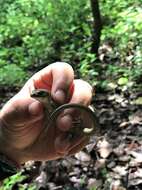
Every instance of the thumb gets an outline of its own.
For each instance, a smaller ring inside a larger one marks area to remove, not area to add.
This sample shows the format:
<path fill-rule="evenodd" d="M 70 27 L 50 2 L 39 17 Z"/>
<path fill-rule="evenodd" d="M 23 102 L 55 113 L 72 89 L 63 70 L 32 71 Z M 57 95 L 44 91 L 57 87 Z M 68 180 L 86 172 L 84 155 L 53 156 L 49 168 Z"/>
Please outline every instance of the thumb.
<path fill-rule="evenodd" d="M 4 121 L 7 126 L 23 126 L 23 125 L 32 123 L 36 121 L 37 121 L 43 117 L 43 107 L 41 103 L 29 97 L 30 98 L 26 97 L 24 98 L 22 97 L 17 94 L 17 95 L 13 97 L 13 98 L 9 100 L 3 108 L 0 113 L 0 118 Z"/>

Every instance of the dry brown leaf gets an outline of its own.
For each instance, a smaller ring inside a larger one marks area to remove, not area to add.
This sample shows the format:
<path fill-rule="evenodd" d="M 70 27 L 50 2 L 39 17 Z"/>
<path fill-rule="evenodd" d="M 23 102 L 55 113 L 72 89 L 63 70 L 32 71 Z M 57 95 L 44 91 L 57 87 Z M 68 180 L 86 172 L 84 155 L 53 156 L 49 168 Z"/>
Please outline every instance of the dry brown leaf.
<path fill-rule="evenodd" d="M 91 156 L 83 151 L 81 151 L 75 154 L 75 158 L 76 158 L 81 161 L 84 162 L 90 162 L 91 160 Z"/>
<path fill-rule="evenodd" d="M 102 139 L 104 140 L 98 142 L 97 147 L 98 147 L 98 151 L 101 157 L 103 158 L 107 158 L 112 152 L 113 151 L 112 146 L 106 139 Z"/>

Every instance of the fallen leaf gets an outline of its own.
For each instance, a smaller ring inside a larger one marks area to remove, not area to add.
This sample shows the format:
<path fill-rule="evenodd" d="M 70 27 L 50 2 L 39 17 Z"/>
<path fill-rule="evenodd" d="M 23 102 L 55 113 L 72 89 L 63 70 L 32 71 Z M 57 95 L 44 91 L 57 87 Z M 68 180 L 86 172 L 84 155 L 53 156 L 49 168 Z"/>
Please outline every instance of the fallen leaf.
<path fill-rule="evenodd" d="M 97 145 L 98 151 L 99 153 L 102 158 L 106 158 L 110 155 L 113 150 L 111 145 L 108 141 L 107 142 L 104 138 L 103 141 L 99 141 Z"/>
<path fill-rule="evenodd" d="M 79 161 L 86 162 L 90 162 L 91 160 L 91 156 L 83 151 L 81 151 L 75 154 L 75 159 L 76 157 Z"/>

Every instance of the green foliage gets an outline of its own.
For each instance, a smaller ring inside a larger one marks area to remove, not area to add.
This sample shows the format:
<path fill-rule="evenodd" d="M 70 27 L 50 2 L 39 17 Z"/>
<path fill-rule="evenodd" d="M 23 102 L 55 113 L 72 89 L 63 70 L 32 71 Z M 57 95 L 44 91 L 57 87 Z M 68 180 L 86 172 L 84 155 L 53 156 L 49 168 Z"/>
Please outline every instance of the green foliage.
<path fill-rule="evenodd" d="M 80 72 L 83 78 L 86 78 L 86 80 L 89 80 L 91 76 L 95 76 L 95 74 L 97 75 L 98 73 L 91 68 L 91 65 L 93 65 L 96 59 L 96 58 L 95 54 L 88 53 L 84 54 L 86 55 L 82 61 L 81 59 L 80 66 Z"/>
<path fill-rule="evenodd" d="M 68 0 L 70 1 L 60 0 L 56 1 L 50 0 L 15 0 L 13 1 L 8 0 L 0 2 L 1 7 L 0 20 L 0 46 L 2 47 L 0 50 L 0 67 L 7 65 L 15 64 L 24 71 L 30 67 L 34 65 L 43 67 L 54 61 L 62 59 L 62 60 L 70 62 L 69 58 L 75 54 L 77 49 L 84 45 L 83 44 L 82 39 L 84 39 L 84 35 L 90 35 L 88 25 L 85 21 L 86 21 L 87 17 L 88 8 L 86 0 L 81 1 L 79 0 Z"/>
<path fill-rule="evenodd" d="M 112 45 L 112 50 L 111 55 L 118 58 L 117 63 L 110 61 L 109 65 L 102 68 L 102 64 L 96 63 L 96 56 L 90 53 L 91 45 L 91 40 L 92 16 L 89 1 L 83 0 L 56 0 L 58 1 L 50 0 L 1 0 L 0 3 L 1 8 L 0 17 L 0 85 L 11 85 L 16 84 L 21 85 L 29 73 L 29 69 L 34 68 L 41 68 L 52 62 L 59 60 L 70 63 L 80 74 L 80 76 L 89 81 L 94 85 L 101 85 L 103 88 L 112 82 L 121 86 L 127 85 L 127 81 L 125 84 L 119 81 L 121 78 L 125 78 L 130 82 L 135 80 L 135 84 L 139 81 L 142 71 L 142 21 L 142 15 L 141 0 L 132 1 L 134 0 L 123 1 L 121 0 L 99 1 L 104 24 L 101 37 L 102 43 L 110 42 Z M 13 70 L 20 73 L 18 74 L 14 74 L 12 79 L 7 77 Z M 104 81 L 99 82 L 100 76 L 104 76 Z"/>
<path fill-rule="evenodd" d="M 28 190 L 26 189 L 31 190 L 37 190 L 37 189 L 36 185 L 32 183 L 30 184 L 24 183 L 26 184 L 22 184 L 22 181 L 26 179 L 28 177 L 24 175 L 23 176 L 21 172 L 17 173 L 17 174 L 12 176 L 8 178 L 3 181 L 3 184 L 0 188 L 0 190 L 11 190 L 13 189 L 13 185 L 17 184 L 18 190 Z"/>
<path fill-rule="evenodd" d="M 19 190 L 28 190 L 26 189 L 31 190 L 37 190 L 37 189 L 36 185 L 32 184 L 28 185 L 28 184 L 25 185 L 19 184 L 18 187 Z"/>
<path fill-rule="evenodd" d="M 89 190 L 97 190 L 97 188 L 95 187 L 93 187 Z"/>
<path fill-rule="evenodd" d="M 142 97 L 139 97 L 132 103 L 138 105 L 142 105 Z"/>
<path fill-rule="evenodd" d="M 3 182 L 3 186 L 1 188 L 0 186 L 0 190 L 11 190 L 14 184 L 18 182 L 20 182 L 26 178 L 26 176 L 21 175 L 20 171 L 19 173 L 18 173 L 15 175 L 11 176 L 11 177 L 4 180 Z"/>
<path fill-rule="evenodd" d="M 142 75 L 142 32 L 141 34 L 142 28 L 142 10 L 141 6 L 142 0 L 136 0 L 135 2 L 131 0 L 126 1 L 118 0 L 114 0 L 116 1 L 111 0 L 106 2 L 105 0 L 101 0 L 100 5 L 103 21 L 104 26 L 103 27 L 101 39 L 103 43 L 110 44 L 112 48 L 111 52 L 108 53 L 108 57 L 110 58 L 110 62 L 106 65 L 100 63 L 96 63 L 95 59 L 91 62 L 86 56 L 85 60 L 81 61 L 80 68 L 81 76 L 90 81 L 92 85 L 97 85 L 103 88 L 109 88 L 113 89 L 119 86 L 121 88 L 125 87 L 130 88 L 133 86 L 136 87 L 140 82 Z M 111 14 L 109 13 L 111 9 Z M 89 47 L 88 50 L 89 53 Z"/>
<path fill-rule="evenodd" d="M 142 22 L 141 24 L 142 15 L 141 13 L 142 9 L 138 7 L 134 9 L 133 6 L 128 7 L 128 8 L 117 13 L 117 16 L 115 21 L 115 25 L 111 27 L 106 26 L 103 31 L 102 35 L 102 39 L 110 38 L 114 40 L 116 46 L 115 50 L 118 50 L 119 48 L 121 58 L 125 59 L 125 55 L 126 56 L 131 53 L 133 56 L 134 59 L 135 55 L 131 51 L 135 50 L 138 55 L 141 48 L 142 38 L 141 29 L 142 31 Z M 124 50 L 125 48 L 125 52 Z"/>
<path fill-rule="evenodd" d="M 107 168 L 102 168 L 101 170 L 101 174 L 103 178 L 106 178 L 107 172 L 108 174 Z"/>
<path fill-rule="evenodd" d="M 14 64 L 10 65 L 6 65 L 1 68 L 0 69 L 0 83 L 1 85 L 5 85 L 12 86 L 10 85 L 20 86 L 26 78 L 26 74 L 25 73 L 21 68 Z"/>
<path fill-rule="evenodd" d="M 124 1 L 120 0 L 111 0 L 106 3 L 106 0 L 101 0 L 101 9 L 103 16 L 104 22 L 104 26 L 102 32 L 102 42 L 110 43 L 113 48 L 109 55 L 111 61 L 111 55 L 116 55 L 117 59 L 116 62 L 112 60 L 109 65 L 105 67 L 106 71 L 105 76 L 108 80 L 103 82 L 107 83 L 114 82 L 119 85 L 128 85 L 128 83 L 133 81 L 135 85 L 139 82 L 142 75 L 142 38 L 142 21 L 141 23 L 142 17 L 142 9 L 141 5 L 142 1 L 140 0 L 133 1 L 133 0 Z M 109 13 L 111 9 L 111 14 Z"/>

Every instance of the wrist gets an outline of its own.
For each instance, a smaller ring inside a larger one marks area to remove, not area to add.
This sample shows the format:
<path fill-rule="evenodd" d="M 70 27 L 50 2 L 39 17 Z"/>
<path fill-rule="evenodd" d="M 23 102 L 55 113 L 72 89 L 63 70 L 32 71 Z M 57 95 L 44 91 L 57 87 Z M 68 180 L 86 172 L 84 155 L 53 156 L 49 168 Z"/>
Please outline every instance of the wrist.
<path fill-rule="evenodd" d="M 10 148 L 5 139 L 2 130 L 3 132 L 2 128 L 4 127 L 2 123 L 2 119 L 0 117 L 0 181 L 15 174 L 19 171 L 20 167 L 20 165 L 17 161 L 17 160 L 13 157 L 14 151 L 12 155 Z"/>
<path fill-rule="evenodd" d="M 15 148 L 11 146 L 10 139 L 9 141 L 7 136 L 6 136 L 4 131 L 6 130 L 2 130 L 5 128 L 5 125 L 0 115 L 0 154 L 3 154 L 4 155 L 10 160 L 19 168 L 20 168 L 21 163 L 19 155 L 19 151 L 15 151 L 17 150 Z"/>

